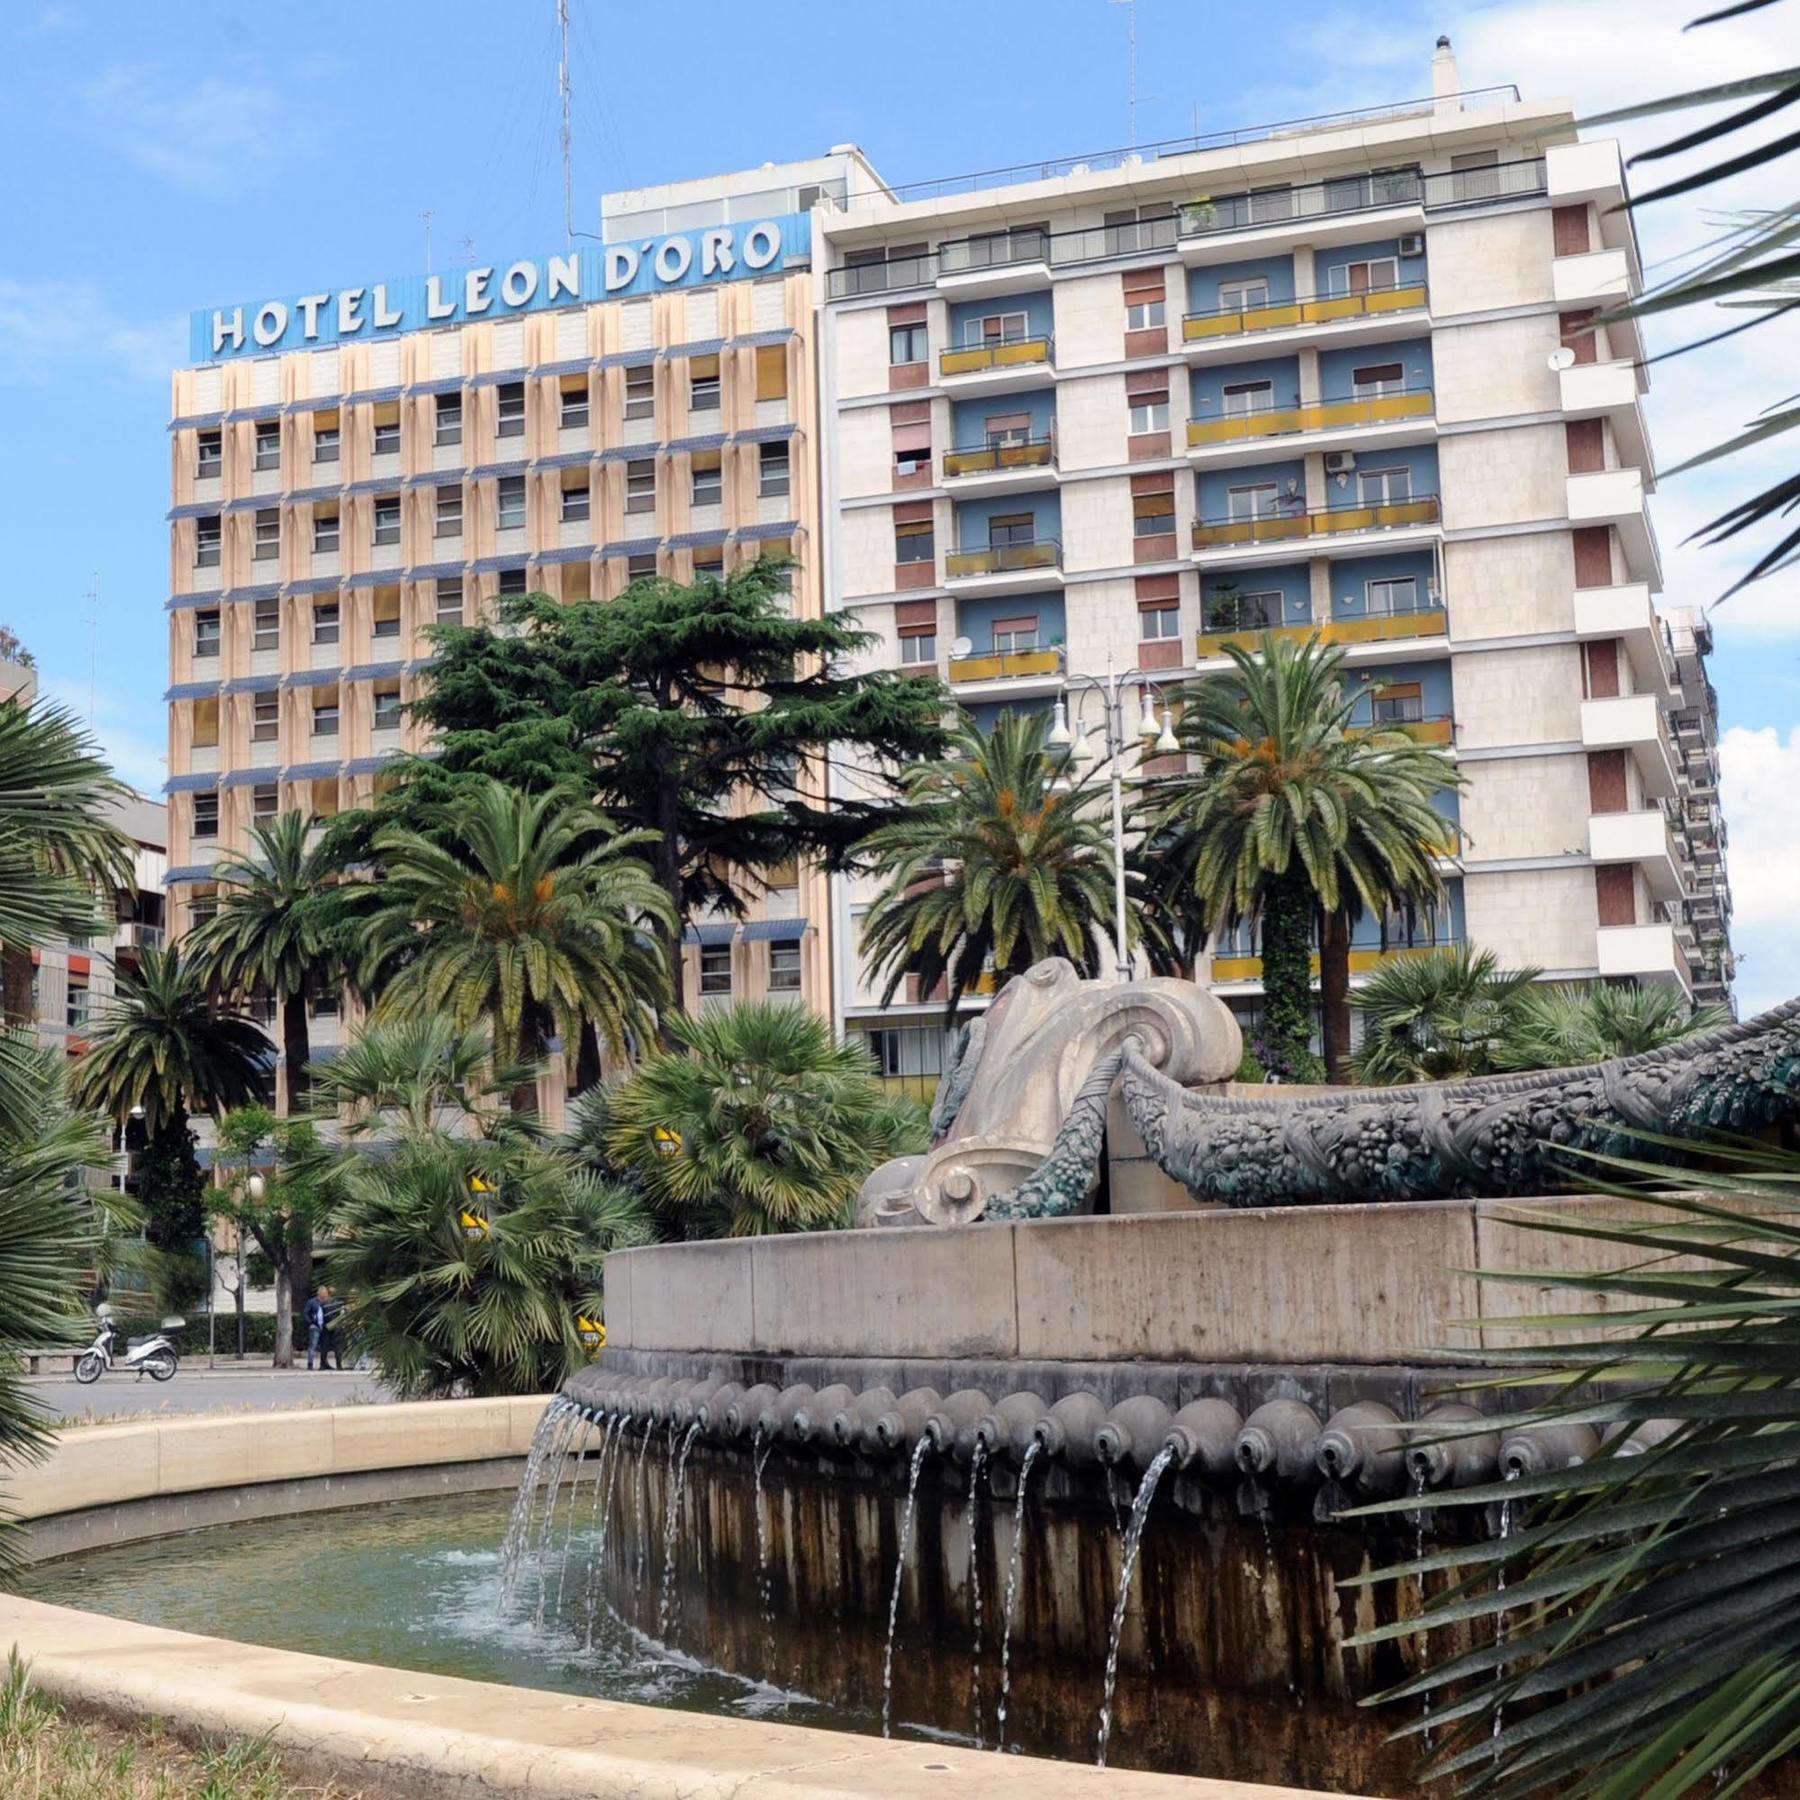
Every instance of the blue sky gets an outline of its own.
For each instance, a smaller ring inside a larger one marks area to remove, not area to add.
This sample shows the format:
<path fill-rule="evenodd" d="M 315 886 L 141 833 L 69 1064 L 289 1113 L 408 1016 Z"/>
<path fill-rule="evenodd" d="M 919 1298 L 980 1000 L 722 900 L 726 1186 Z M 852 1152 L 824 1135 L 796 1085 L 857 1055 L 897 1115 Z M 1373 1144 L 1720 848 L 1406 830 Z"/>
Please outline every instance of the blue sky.
<path fill-rule="evenodd" d="M 0 212 L 0 513 L 10 558 L 0 615 L 37 652 L 46 690 L 88 713 L 126 777 L 153 789 L 163 779 L 169 369 L 184 357 L 189 309 L 423 270 L 427 208 L 439 267 L 561 247 L 553 0 L 316 0 L 300 13 L 199 0 L 8 0 L 0 10 L 0 160 L 16 174 Z M 1126 7 L 1103 0 L 920 0 L 900 13 L 830 0 L 640 6 L 573 0 L 576 224 L 596 231 L 601 191 L 801 156 L 853 140 L 896 182 L 1116 146 L 1129 137 Z M 1298 0 L 1281 10 L 1138 0 L 1138 139 L 1145 141 L 1424 93 L 1436 32 L 1454 36 L 1466 87 L 1515 80 L 1529 98 L 1566 97 L 1584 112 L 1791 60 L 1777 26 L 1792 10 L 1684 36 L 1687 0 L 1516 0 L 1353 9 Z M 1758 1006 L 1800 990 L 1800 955 L 1786 927 L 1800 874 L 1800 591 L 1788 580 L 1721 608 L 1715 674 L 1725 709 L 1743 1000 Z M 1665 468 L 1779 397 L 1767 371 L 1800 363 L 1795 332 L 1660 371 L 1649 414 Z M 1680 547 L 1684 536 L 1770 459 L 1668 484 L 1656 502 L 1671 601 L 1707 602 L 1727 584 L 1732 560 Z M 1655 264 L 1690 239 L 1691 219 L 1647 222 L 1646 257 Z M 1755 205 L 1761 192 L 1738 188 L 1718 203 Z"/>

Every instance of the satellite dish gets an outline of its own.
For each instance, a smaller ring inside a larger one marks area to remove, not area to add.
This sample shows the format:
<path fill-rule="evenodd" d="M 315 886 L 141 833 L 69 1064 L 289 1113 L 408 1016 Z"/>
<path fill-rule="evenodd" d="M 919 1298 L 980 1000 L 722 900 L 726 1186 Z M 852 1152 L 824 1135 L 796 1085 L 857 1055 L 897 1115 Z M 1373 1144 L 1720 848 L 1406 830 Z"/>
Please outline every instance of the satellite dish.
<path fill-rule="evenodd" d="M 971 638 L 965 636 L 959 636 L 951 643 L 950 652 L 952 657 L 959 660 L 969 657 L 973 647 Z"/>
<path fill-rule="evenodd" d="M 1547 359 L 1549 368 L 1554 372 L 1560 372 L 1574 365 L 1576 361 L 1576 353 L 1571 347 L 1563 346 L 1552 352 Z"/>

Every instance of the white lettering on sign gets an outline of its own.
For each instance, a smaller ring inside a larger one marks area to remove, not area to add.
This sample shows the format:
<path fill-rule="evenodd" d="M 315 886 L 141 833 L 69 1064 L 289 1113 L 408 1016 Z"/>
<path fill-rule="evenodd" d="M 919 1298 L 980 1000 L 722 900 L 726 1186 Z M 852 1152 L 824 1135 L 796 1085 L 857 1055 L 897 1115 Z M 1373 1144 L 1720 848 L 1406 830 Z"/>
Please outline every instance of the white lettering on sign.
<path fill-rule="evenodd" d="M 427 281 L 427 317 L 433 321 L 453 317 L 457 308 L 455 299 L 446 299 L 442 290 L 442 278 L 432 274 Z"/>
<path fill-rule="evenodd" d="M 686 238 L 665 238 L 656 250 L 654 264 L 656 275 L 661 281 L 674 282 L 685 276 L 692 264 L 693 246 Z"/>
<path fill-rule="evenodd" d="M 280 301 L 264 302 L 258 309 L 253 324 L 253 336 L 257 345 L 265 347 L 275 344 L 286 331 L 289 315 L 288 307 Z"/>
<path fill-rule="evenodd" d="M 539 274 L 536 264 L 521 260 L 508 267 L 501 280 L 501 298 L 508 306 L 521 307 L 527 305 L 536 294 L 539 282 Z"/>
<path fill-rule="evenodd" d="M 308 340 L 316 340 L 318 333 L 318 316 L 321 308 L 329 304 L 332 297 L 328 291 L 300 297 L 296 304 L 301 316 L 303 335 Z"/>
<path fill-rule="evenodd" d="M 337 314 L 337 328 L 340 336 L 350 336 L 360 331 L 366 322 L 361 311 L 365 290 L 360 287 L 341 290 L 338 295 Z"/>
<path fill-rule="evenodd" d="M 715 227 L 702 232 L 702 276 L 709 276 L 730 273 L 736 263 L 732 247 L 732 234 L 729 227 Z"/>
<path fill-rule="evenodd" d="M 628 245 L 608 246 L 605 255 L 605 288 L 610 292 L 628 286 L 636 277 L 640 262 L 638 250 Z"/>
<path fill-rule="evenodd" d="M 745 234 L 742 250 L 742 258 L 746 266 L 758 270 L 768 267 L 781 253 L 782 245 L 780 229 L 774 222 L 763 222 L 755 225 Z"/>
<path fill-rule="evenodd" d="M 493 298 L 490 289 L 493 273 L 492 267 L 469 270 L 465 278 L 464 293 L 464 311 L 471 316 L 484 313 L 492 306 Z"/>
<path fill-rule="evenodd" d="M 236 308 L 228 315 L 222 311 L 213 312 L 212 337 L 212 349 L 215 354 L 222 349 L 228 340 L 234 349 L 241 349 L 244 341 L 244 310 L 241 306 Z"/>
<path fill-rule="evenodd" d="M 389 306 L 387 284 L 377 284 L 373 290 L 374 311 L 372 323 L 376 329 L 392 328 L 402 323 L 403 313 L 400 308 Z"/>
<path fill-rule="evenodd" d="M 547 298 L 553 304 L 561 294 L 577 300 L 580 295 L 580 260 L 578 255 L 572 253 L 564 256 L 553 256 L 548 259 L 548 283 Z"/>

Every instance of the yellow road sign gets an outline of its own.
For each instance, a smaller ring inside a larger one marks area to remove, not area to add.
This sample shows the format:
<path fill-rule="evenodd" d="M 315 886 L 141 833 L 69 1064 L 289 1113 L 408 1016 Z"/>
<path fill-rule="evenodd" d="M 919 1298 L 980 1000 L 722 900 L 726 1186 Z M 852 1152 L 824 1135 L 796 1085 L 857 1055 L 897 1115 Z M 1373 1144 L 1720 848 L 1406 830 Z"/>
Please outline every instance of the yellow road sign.
<path fill-rule="evenodd" d="M 460 1214 L 460 1223 L 466 1238 L 481 1238 L 488 1235 L 491 1228 L 487 1218 L 463 1208 Z"/>

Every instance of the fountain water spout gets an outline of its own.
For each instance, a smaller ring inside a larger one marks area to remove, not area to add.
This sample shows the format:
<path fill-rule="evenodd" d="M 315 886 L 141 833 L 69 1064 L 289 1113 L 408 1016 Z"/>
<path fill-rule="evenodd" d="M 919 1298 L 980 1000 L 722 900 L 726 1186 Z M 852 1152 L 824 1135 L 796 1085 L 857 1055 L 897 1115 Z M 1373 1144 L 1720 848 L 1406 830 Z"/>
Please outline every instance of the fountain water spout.
<path fill-rule="evenodd" d="M 1237 1473 L 1234 1444 L 1244 1422 L 1236 1408 L 1223 1399 L 1205 1398 L 1190 1403 L 1174 1415 L 1164 1442 L 1173 1449 L 1177 1469 L 1215 1483 L 1228 1480 Z"/>
<path fill-rule="evenodd" d="M 830 1426 L 832 1437 L 841 1449 L 871 1455 L 881 1450 L 876 1433 L 877 1420 L 895 1410 L 898 1398 L 888 1387 L 875 1387 L 864 1392 L 833 1415 Z"/>
<path fill-rule="evenodd" d="M 1592 1426 L 1578 1422 L 1553 1421 L 1522 1427 L 1505 1434 L 1499 1448 L 1499 1468 L 1503 1478 L 1515 1478 L 1578 1465 L 1590 1459 L 1600 1446 L 1598 1436 Z"/>
<path fill-rule="evenodd" d="M 760 1383 L 749 1388 L 724 1410 L 724 1427 L 726 1436 L 734 1440 L 748 1437 L 758 1426 L 765 1410 L 779 1398 L 779 1390 L 770 1384 Z"/>
<path fill-rule="evenodd" d="M 1382 1497 L 1399 1491 L 1406 1474 L 1401 1422 L 1392 1408 L 1374 1400 L 1345 1406 L 1330 1418 L 1319 1438 L 1315 1455 L 1318 1467 L 1327 1480 L 1354 1490 L 1358 1496 Z"/>
<path fill-rule="evenodd" d="M 855 1402 L 855 1393 L 849 1386 L 839 1383 L 819 1390 L 793 1411 L 789 1421 L 788 1436 L 797 1444 L 834 1443 L 830 1425 L 837 1414 Z"/>
<path fill-rule="evenodd" d="M 1166 1446 L 1174 1417 L 1166 1404 L 1148 1395 L 1138 1395 L 1125 1400 L 1113 1409 L 1095 1437 L 1095 1453 L 1101 1464 L 1110 1468 L 1129 1462 L 1145 1469 Z"/>
<path fill-rule="evenodd" d="M 1096 1439 L 1107 1418 L 1106 1407 L 1096 1394 L 1083 1390 L 1066 1396 L 1055 1403 L 1033 1429 L 1048 1454 L 1070 1468 L 1089 1468 L 1096 1463 Z"/>
<path fill-rule="evenodd" d="M 1037 1442 L 1036 1427 L 1049 1411 L 1049 1403 L 1033 1391 L 1016 1391 L 1006 1395 L 976 1423 L 976 1435 L 990 1455 L 1020 1461 L 1031 1443 Z"/>
<path fill-rule="evenodd" d="M 946 1397 L 924 1421 L 924 1437 L 936 1453 L 953 1455 L 957 1461 L 967 1463 L 973 1455 L 976 1443 L 976 1428 L 982 1417 L 991 1410 L 992 1402 L 986 1393 L 972 1388 L 957 1391 Z"/>
<path fill-rule="evenodd" d="M 922 1386 L 904 1393 L 890 1411 L 880 1414 L 874 1422 L 874 1439 L 879 1448 L 889 1454 L 909 1454 L 924 1437 L 927 1420 L 942 1402 L 938 1390 Z"/>
<path fill-rule="evenodd" d="M 714 1439 L 722 1439 L 728 1435 L 727 1418 L 729 1409 L 741 1398 L 745 1391 L 741 1384 L 726 1382 L 717 1386 L 712 1393 L 700 1402 L 695 1415 L 702 1427 L 702 1434 Z"/>
<path fill-rule="evenodd" d="M 1477 1409 L 1464 1403 L 1446 1403 L 1427 1412 L 1418 1422 L 1419 1430 L 1458 1432 L 1430 1442 L 1414 1443 L 1405 1452 L 1406 1467 L 1415 1486 L 1459 1488 L 1483 1484 L 1495 1478 L 1501 1436 L 1494 1430 L 1463 1434 L 1460 1428 L 1481 1422 L 1485 1416 Z"/>
<path fill-rule="evenodd" d="M 1254 1479 L 1309 1486 L 1316 1480 L 1315 1455 L 1321 1428 L 1319 1419 L 1311 1407 L 1296 1399 L 1275 1399 L 1254 1410 L 1234 1441 L 1234 1458 L 1240 1471 Z"/>

